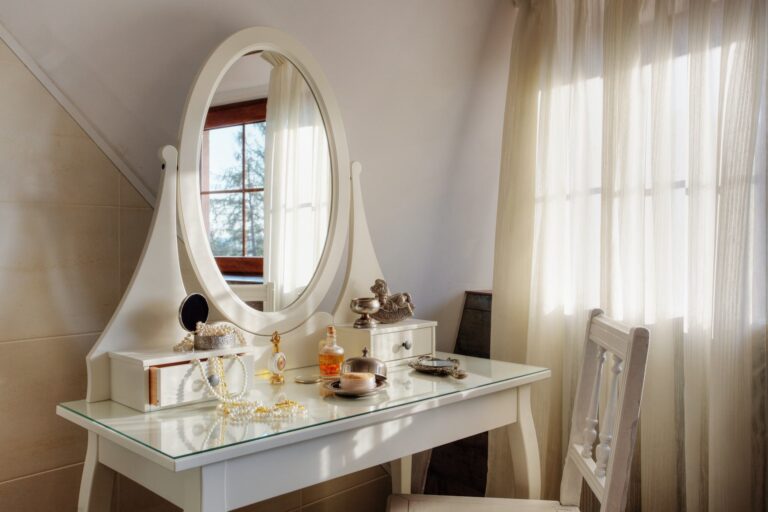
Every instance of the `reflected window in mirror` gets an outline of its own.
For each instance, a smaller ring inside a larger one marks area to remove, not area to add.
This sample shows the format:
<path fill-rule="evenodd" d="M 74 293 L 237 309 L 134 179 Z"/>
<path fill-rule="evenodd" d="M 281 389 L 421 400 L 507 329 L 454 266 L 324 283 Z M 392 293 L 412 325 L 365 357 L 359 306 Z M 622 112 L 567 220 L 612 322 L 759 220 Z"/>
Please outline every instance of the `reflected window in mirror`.
<path fill-rule="evenodd" d="M 204 122 L 201 148 L 199 181 L 202 219 L 212 254 L 221 276 L 240 299 L 252 307 L 269 312 L 286 308 L 302 295 L 312 280 L 324 251 L 329 229 L 333 196 L 330 154 L 325 124 L 314 94 L 300 71 L 282 54 L 269 51 L 251 51 L 238 58 L 221 78 L 212 97 Z"/>
<path fill-rule="evenodd" d="M 257 283 L 263 282 L 264 232 L 264 162 L 266 127 L 266 98 L 211 107 L 206 118 L 201 159 L 200 185 L 203 214 L 212 251 L 222 273 L 228 282 Z"/>

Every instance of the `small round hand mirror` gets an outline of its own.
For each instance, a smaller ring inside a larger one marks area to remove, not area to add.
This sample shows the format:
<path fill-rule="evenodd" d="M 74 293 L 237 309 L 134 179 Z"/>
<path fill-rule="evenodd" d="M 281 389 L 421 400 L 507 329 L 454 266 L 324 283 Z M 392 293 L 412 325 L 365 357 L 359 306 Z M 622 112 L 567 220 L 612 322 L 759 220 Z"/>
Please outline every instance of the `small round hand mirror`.
<path fill-rule="evenodd" d="M 196 332 L 198 322 L 207 322 L 209 311 L 209 307 L 207 299 L 202 295 L 197 293 L 193 293 L 184 298 L 179 309 L 179 320 L 182 327 L 189 332 Z"/>

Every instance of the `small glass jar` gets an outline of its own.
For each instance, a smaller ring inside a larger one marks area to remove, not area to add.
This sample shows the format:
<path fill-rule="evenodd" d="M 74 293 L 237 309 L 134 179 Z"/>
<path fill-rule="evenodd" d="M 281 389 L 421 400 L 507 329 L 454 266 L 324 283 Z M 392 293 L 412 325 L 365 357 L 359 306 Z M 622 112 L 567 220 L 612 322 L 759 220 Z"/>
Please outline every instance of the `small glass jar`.
<path fill-rule="evenodd" d="M 324 342 L 321 344 L 318 356 L 319 364 L 319 370 L 320 376 L 324 379 L 330 380 L 339 378 L 342 364 L 344 361 L 344 349 L 337 344 L 336 333 L 335 327 L 328 325 Z"/>

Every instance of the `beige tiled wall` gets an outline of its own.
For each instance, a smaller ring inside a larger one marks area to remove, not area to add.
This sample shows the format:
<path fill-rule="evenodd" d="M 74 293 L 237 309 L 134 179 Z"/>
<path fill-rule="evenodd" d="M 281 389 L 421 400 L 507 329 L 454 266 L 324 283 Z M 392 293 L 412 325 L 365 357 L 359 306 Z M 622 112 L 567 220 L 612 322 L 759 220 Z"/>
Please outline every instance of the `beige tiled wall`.
<path fill-rule="evenodd" d="M 0 418 L 0 511 L 75 511 L 85 449 L 86 433 L 55 415 L 55 403 L 84 398 L 86 385 L 85 355 L 106 325 L 130 279 L 141 252 L 153 210 L 73 120 L 4 44 L 0 44 Z M 377 467 L 280 497 L 247 509 L 254 511 L 288 511 L 383 510 L 391 480 L 381 468 Z M 124 477 L 116 480 L 113 509 L 121 512 L 162 511 L 176 509 Z"/>

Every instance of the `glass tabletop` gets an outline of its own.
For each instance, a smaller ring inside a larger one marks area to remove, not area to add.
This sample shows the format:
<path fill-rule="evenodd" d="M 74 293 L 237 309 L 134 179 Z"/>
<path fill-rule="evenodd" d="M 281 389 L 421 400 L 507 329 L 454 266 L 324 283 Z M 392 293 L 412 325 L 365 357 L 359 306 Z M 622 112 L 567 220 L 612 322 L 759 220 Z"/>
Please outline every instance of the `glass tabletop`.
<path fill-rule="evenodd" d="M 437 353 L 438 357 L 454 357 L 460 360 L 460 367 L 468 372 L 467 378 L 459 379 L 422 374 L 405 365 L 388 368 L 387 387 L 375 395 L 358 398 L 346 398 L 337 396 L 327 389 L 323 383 L 301 384 L 294 382 L 295 377 L 317 374 L 317 366 L 287 371 L 284 385 L 271 385 L 267 376 L 257 376 L 247 398 L 270 405 L 287 398 L 298 402 L 306 407 L 306 415 L 289 419 L 256 421 L 236 423 L 217 412 L 217 402 L 210 401 L 146 413 L 140 412 L 110 400 L 90 403 L 84 400 L 61 403 L 61 407 L 171 458 L 175 459 L 242 443 L 253 441 L 315 426 L 457 393 L 498 383 L 531 377 L 545 378 L 550 370 L 544 368 L 449 354 Z"/>

